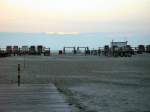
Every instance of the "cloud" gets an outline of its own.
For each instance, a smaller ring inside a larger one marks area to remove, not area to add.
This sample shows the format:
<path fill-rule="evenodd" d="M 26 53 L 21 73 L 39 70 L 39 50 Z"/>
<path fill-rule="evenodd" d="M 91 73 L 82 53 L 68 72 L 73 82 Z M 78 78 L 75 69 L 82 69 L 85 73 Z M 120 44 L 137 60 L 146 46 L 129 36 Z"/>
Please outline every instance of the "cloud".
<path fill-rule="evenodd" d="M 81 33 L 77 32 L 46 32 L 46 34 L 51 35 L 77 35 Z"/>

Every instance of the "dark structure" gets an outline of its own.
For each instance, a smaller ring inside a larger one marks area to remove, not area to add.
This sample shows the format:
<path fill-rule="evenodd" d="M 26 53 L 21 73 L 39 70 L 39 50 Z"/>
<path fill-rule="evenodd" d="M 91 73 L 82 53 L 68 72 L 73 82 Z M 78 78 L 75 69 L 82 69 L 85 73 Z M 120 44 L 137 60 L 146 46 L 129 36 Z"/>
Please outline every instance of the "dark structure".
<path fill-rule="evenodd" d="M 19 47 L 17 46 L 13 46 L 13 52 L 14 56 L 19 53 Z"/>
<path fill-rule="evenodd" d="M 77 52 L 75 47 L 64 47 L 63 50 L 63 54 L 66 54 L 66 49 L 73 49 L 73 54 L 77 54 L 75 53 Z"/>
<path fill-rule="evenodd" d="M 91 53 L 89 54 L 94 55 L 98 55 L 98 50 L 93 50 L 95 49 L 91 50 Z"/>
<path fill-rule="evenodd" d="M 104 55 L 107 56 L 109 55 L 110 50 L 109 45 L 105 45 L 104 48 Z"/>
<path fill-rule="evenodd" d="M 0 49 L 0 57 L 5 57 L 10 56 L 6 51 Z"/>
<path fill-rule="evenodd" d="M 29 54 L 29 50 L 28 46 L 22 46 L 22 53 L 25 55 Z"/>
<path fill-rule="evenodd" d="M 124 57 L 131 57 L 132 55 L 132 49 L 130 45 L 126 45 L 126 46 L 119 48 L 119 56 Z"/>
<path fill-rule="evenodd" d="M 38 45 L 37 48 L 37 54 L 40 55 L 43 53 L 43 46 L 42 45 Z"/>
<path fill-rule="evenodd" d="M 150 45 L 146 45 L 146 52 L 149 53 L 150 53 Z"/>
<path fill-rule="evenodd" d="M 36 55 L 36 47 L 34 46 L 30 46 L 29 50 L 29 54 L 32 55 Z"/>
<path fill-rule="evenodd" d="M 115 56 L 113 57 L 119 57 L 117 56 L 124 57 L 131 57 L 132 55 L 132 50 L 130 45 L 127 45 L 128 42 L 127 41 L 123 42 L 113 42 L 112 40 L 111 45 L 111 55 Z"/>
<path fill-rule="evenodd" d="M 44 56 L 50 56 L 51 54 L 50 48 L 45 48 L 44 51 Z"/>
<path fill-rule="evenodd" d="M 125 42 L 113 42 L 112 40 L 111 44 L 111 48 L 110 49 L 108 45 L 104 46 L 104 55 L 106 56 L 110 56 L 119 57 L 117 56 L 124 57 L 131 57 L 133 53 L 132 54 L 133 51 L 130 45 L 127 45 L 127 41 Z"/>
<path fill-rule="evenodd" d="M 139 45 L 138 48 L 137 53 L 139 54 L 143 54 L 141 53 L 145 52 L 145 46 L 143 45 Z"/>
<path fill-rule="evenodd" d="M 135 55 L 137 52 L 137 47 L 131 47 L 132 53 L 132 55 Z"/>
<path fill-rule="evenodd" d="M 10 55 L 12 54 L 12 46 L 7 46 L 6 48 L 6 52 Z"/>
<path fill-rule="evenodd" d="M 60 49 L 58 54 L 61 55 L 63 54 L 63 51 L 61 50 Z"/>
<path fill-rule="evenodd" d="M 80 53 L 80 49 L 84 49 L 84 54 L 86 55 L 90 55 L 90 51 L 88 47 L 77 47 L 77 53 Z"/>
<path fill-rule="evenodd" d="M 99 47 L 98 52 L 99 57 L 101 54 L 101 49 Z"/>

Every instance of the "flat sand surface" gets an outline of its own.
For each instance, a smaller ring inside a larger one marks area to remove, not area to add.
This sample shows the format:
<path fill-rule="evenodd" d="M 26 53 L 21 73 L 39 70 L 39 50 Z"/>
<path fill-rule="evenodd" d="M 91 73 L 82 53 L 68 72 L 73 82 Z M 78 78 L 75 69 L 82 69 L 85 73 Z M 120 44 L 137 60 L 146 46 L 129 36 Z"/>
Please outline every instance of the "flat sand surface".
<path fill-rule="evenodd" d="M 17 83 L 17 64 L 21 64 L 21 81 L 22 85 L 29 84 L 29 85 L 36 84 L 49 84 L 51 83 L 55 85 L 60 93 L 64 95 L 67 102 L 72 106 L 76 107 L 81 112 L 150 112 L 150 54 L 142 54 L 140 55 L 136 55 L 130 58 L 126 57 L 120 58 L 109 57 L 99 56 L 101 57 L 95 56 L 50 56 L 52 57 L 36 56 L 21 56 L 2 58 L 0 58 L 0 85 L 7 84 L 13 85 Z M 25 66 L 23 65 L 25 61 Z"/>
<path fill-rule="evenodd" d="M 65 100 L 64 96 L 59 93 L 56 88 L 53 84 L 24 84 L 19 87 L 17 85 L 13 84 L 1 84 L 0 87 L 0 112 L 71 112 L 71 109 L 68 104 Z"/>

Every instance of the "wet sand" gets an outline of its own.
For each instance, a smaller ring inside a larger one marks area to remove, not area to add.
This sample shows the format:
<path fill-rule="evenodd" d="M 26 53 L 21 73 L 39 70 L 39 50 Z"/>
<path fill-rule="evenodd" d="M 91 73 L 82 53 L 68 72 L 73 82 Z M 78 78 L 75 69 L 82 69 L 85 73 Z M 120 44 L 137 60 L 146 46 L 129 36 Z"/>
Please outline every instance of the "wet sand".
<path fill-rule="evenodd" d="M 1 85 L 4 84 L 8 84 L 12 85 L 17 83 L 17 64 L 21 64 L 21 81 L 22 85 L 29 84 L 47 84 L 51 83 L 55 85 L 60 93 L 64 95 L 67 102 L 72 106 L 77 107 L 78 111 L 85 112 L 89 111 L 92 112 L 149 112 L 150 110 L 150 66 L 150 54 L 144 54 L 140 55 L 136 55 L 130 58 L 122 57 L 124 58 L 118 58 L 99 56 L 101 57 L 95 56 L 53 56 L 49 57 L 39 56 L 25 56 L 25 69 L 24 66 L 24 57 L 17 57 L 0 58 L 0 81 Z"/>
<path fill-rule="evenodd" d="M 57 91 L 56 87 L 52 84 L 24 84 L 19 87 L 16 86 L 18 85 L 12 84 L 13 85 L 7 84 L 1 84 L 0 87 L 0 112 L 71 112 L 71 109 L 68 104 L 65 100 L 63 94 L 61 94 Z"/>

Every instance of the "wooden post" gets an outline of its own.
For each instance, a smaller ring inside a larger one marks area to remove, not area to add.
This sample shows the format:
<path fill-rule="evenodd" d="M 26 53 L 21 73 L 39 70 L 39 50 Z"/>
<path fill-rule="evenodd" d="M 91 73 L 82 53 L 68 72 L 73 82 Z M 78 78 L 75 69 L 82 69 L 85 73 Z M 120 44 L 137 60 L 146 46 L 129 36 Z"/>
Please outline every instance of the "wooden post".
<path fill-rule="evenodd" d="M 20 64 L 18 64 L 18 86 L 20 86 Z"/>

